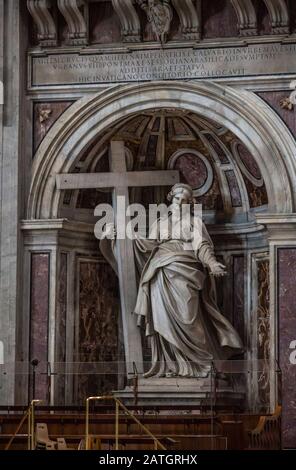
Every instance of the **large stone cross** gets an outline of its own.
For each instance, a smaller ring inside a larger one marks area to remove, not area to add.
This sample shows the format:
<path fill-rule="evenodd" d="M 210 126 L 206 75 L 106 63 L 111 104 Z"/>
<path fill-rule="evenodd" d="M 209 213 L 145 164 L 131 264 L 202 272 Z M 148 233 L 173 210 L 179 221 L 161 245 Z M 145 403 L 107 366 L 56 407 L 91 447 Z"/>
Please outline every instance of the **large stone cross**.
<path fill-rule="evenodd" d="M 124 196 L 126 207 L 129 203 L 129 187 L 146 187 L 169 186 L 173 185 L 179 181 L 179 172 L 170 170 L 156 171 L 127 171 L 125 155 L 125 145 L 123 141 L 112 141 L 110 151 L 110 173 L 64 174 L 57 175 L 56 180 L 57 188 L 61 190 L 89 189 L 92 188 L 102 189 L 113 188 L 113 200 L 114 206 L 118 196 Z M 140 333 L 135 316 L 132 313 L 136 303 L 137 292 L 136 275 L 136 270 L 134 258 L 133 242 L 127 238 L 123 239 L 118 239 L 116 244 L 117 248 L 118 271 L 124 339 L 126 366 L 128 377 L 134 374 L 134 363 L 139 373 L 143 373 L 143 362 L 141 340 Z"/>

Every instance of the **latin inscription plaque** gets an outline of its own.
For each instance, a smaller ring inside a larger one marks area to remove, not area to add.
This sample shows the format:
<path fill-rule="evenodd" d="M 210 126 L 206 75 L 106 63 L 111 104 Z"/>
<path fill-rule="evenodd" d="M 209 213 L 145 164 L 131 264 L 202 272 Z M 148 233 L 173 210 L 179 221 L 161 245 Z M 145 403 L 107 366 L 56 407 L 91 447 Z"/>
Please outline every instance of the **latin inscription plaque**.
<path fill-rule="evenodd" d="M 50 53 L 44 56 L 34 53 L 29 56 L 30 66 L 30 83 L 31 87 L 63 85 L 77 85 L 115 83 L 160 80 L 213 79 L 275 74 L 291 74 L 296 73 L 296 44 L 259 44 L 240 47 L 233 47 L 194 49 L 190 48 L 155 50 L 147 50 L 119 53 L 66 53 L 62 54 Z"/>

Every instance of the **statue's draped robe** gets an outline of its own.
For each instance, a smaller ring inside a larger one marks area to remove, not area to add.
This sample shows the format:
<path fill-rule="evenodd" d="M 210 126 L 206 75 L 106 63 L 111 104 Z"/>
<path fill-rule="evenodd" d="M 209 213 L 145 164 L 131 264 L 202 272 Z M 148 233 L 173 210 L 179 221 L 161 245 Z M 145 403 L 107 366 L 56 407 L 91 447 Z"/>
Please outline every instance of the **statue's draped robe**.
<path fill-rule="evenodd" d="M 215 260 L 213 245 L 205 227 L 201 220 L 196 224 L 197 218 L 192 218 L 191 229 L 199 230 L 201 236 L 188 245 L 187 237 L 172 238 L 172 225 L 166 234 L 162 233 L 162 239 L 159 235 L 159 225 L 155 224 L 150 232 L 149 239 L 135 239 L 134 246 L 137 263 L 140 273 L 139 289 L 134 313 L 145 320 L 146 334 L 151 339 L 152 359 L 152 365 L 146 376 L 156 375 L 161 376 L 174 374 L 182 376 L 195 377 L 204 377 L 208 375 L 213 360 L 224 360 L 242 352 L 243 346 L 239 336 L 231 324 L 220 312 L 216 303 L 215 286 L 214 279 L 209 275 L 208 268 Z M 100 244 L 103 253 L 116 270 L 114 258 L 106 248 L 105 242 Z"/>
<path fill-rule="evenodd" d="M 141 272 L 137 301 L 134 312 L 141 317 L 145 317 L 146 335 L 151 337 L 152 359 L 152 365 L 146 376 L 173 374 L 194 377 L 202 377 L 208 375 L 212 360 L 222 360 L 242 352 L 243 346 L 240 338 L 231 324 L 219 311 L 216 300 L 214 279 L 209 275 L 207 267 L 215 261 L 213 245 L 204 225 L 201 221 L 193 228 L 201 232 L 201 237 L 191 244 L 190 250 L 186 239 L 172 239 L 170 234 L 163 239 L 159 239 L 158 230 L 155 239 L 135 239 L 135 250 L 137 262 Z"/>

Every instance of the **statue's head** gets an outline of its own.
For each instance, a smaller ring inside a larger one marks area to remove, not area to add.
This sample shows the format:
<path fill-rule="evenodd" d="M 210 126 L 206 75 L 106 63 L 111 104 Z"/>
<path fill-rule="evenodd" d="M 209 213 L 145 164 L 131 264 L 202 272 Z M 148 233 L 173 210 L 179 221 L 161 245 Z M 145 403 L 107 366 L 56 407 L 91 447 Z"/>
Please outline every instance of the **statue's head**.
<path fill-rule="evenodd" d="M 195 202 L 193 194 L 193 191 L 190 185 L 183 183 L 176 183 L 171 189 L 171 190 L 167 196 L 168 201 L 174 204 L 179 204 L 177 205 L 186 204 L 192 204 Z"/>

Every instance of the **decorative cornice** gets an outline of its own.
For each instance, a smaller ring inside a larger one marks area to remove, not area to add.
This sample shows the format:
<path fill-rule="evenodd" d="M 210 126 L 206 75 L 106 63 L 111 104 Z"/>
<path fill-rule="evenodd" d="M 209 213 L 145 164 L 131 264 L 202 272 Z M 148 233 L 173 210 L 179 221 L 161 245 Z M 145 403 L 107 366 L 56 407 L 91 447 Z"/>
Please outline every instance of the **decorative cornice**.
<path fill-rule="evenodd" d="M 72 221 L 68 219 L 35 219 L 31 220 L 21 220 L 21 230 L 26 232 L 61 231 L 61 230 L 85 233 L 93 233 L 95 225 L 78 221 Z"/>
<path fill-rule="evenodd" d="M 238 20 L 238 28 L 241 36 L 248 36 L 252 35 L 252 36 L 257 34 L 257 18 L 255 10 L 251 0 L 230 0 L 235 10 Z"/>
<path fill-rule="evenodd" d="M 260 214 L 256 215 L 256 219 L 258 223 L 264 225 L 268 231 L 268 235 L 269 241 L 271 241 L 275 244 L 282 244 L 286 245 L 290 243 L 296 244 L 296 213 L 289 214 Z"/>
<path fill-rule="evenodd" d="M 27 0 L 27 7 L 37 27 L 37 34 L 40 45 L 45 46 L 57 46 L 57 31 L 56 26 L 54 20 L 50 11 L 52 4 L 51 0 Z"/>
<path fill-rule="evenodd" d="M 289 34 L 289 22 L 290 20 L 289 15 L 289 11 L 285 0 L 264 0 L 269 13 L 272 29 L 273 34 Z"/>
<path fill-rule="evenodd" d="M 184 39 L 193 40 L 199 40 L 201 32 L 201 20 L 200 13 L 194 5 L 192 0 L 172 0 L 172 3 L 177 12 L 180 19 L 181 24 L 181 28 L 182 34 Z"/>
<path fill-rule="evenodd" d="M 64 17 L 67 23 L 68 28 L 67 39 L 67 44 L 74 45 L 87 45 L 88 41 L 88 6 L 86 0 L 58 0 L 58 7 L 60 11 Z"/>
<path fill-rule="evenodd" d="M 114 9 L 118 16 L 121 24 L 121 33 L 123 42 L 141 42 L 141 32 L 140 21 L 137 13 L 133 5 L 132 0 L 112 0 L 112 4 Z"/>

